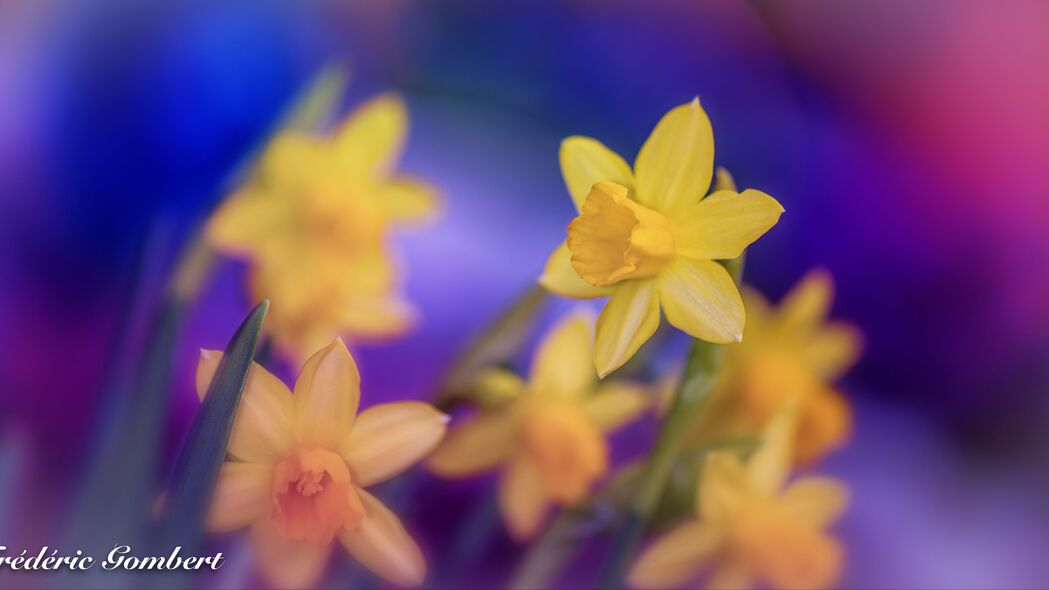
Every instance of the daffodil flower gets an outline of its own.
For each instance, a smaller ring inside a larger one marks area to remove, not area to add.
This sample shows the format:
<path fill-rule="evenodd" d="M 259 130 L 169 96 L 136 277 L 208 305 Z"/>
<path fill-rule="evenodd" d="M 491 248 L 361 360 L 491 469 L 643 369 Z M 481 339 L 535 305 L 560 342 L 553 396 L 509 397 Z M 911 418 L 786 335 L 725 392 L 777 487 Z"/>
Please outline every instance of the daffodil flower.
<path fill-rule="evenodd" d="M 595 481 L 607 472 L 609 461 L 606 435 L 639 415 L 646 406 L 646 397 L 641 387 L 623 382 L 600 384 L 592 366 L 592 317 L 583 313 L 576 313 L 563 320 L 544 338 L 535 355 L 527 383 L 508 371 L 491 371 L 479 378 L 480 395 L 504 401 L 503 407 L 482 413 L 461 427 L 455 428 L 425 464 L 432 472 L 444 477 L 467 477 L 500 467 L 504 468 L 499 484 L 498 501 L 510 534 L 520 540 L 532 538 L 542 526 L 550 503 L 566 506 L 578 503 L 586 497 Z"/>
<path fill-rule="evenodd" d="M 380 249 L 340 255 L 320 251 L 295 262 L 261 264 L 250 270 L 248 278 L 249 291 L 257 298 L 268 298 L 275 303 L 267 319 L 268 330 L 282 350 L 295 359 L 304 359 L 333 338 L 345 334 L 357 343 L 383 340 L 408 330 L 415 321 L 416 310 L 397 288 L 396 270 L 388 254 Z"/>
<path fill-rule="evenodd" d="M 745 288 L 743 295 L 749 317 L 743 343 L 727 347 L 722 384 L 747 426 L 760 429 L 774 416 L 777 409 L 792 399 L 798 405 L 799 421 L 795 444 L 795 459 L 801 464 L 810 464 L 845 442 L 851 429 L 851 414 L 847 400 L 830 384 L 856 362 L 861 345 L 861 336 L 854 326 L 841 322 L 828 322 L 827 318 L 833 294 L 833 282 L 828 272 L 817 270 L 810 273 L 787 294 L 778 309 L 773 309 L 758 292 Z"/>
<path fill-rule="evenodd" d="M 437 207 L 434 189 L 419 181 L 393 173 L 407 136 L 408 118 L 404 103 L 394 95 L 383 95 L 358 108 L 330 135 L 319 136 L 298 130 L 287 130 L 277 135 L 265 149 L 250 179 L 222 204 L 206 225 L 206 240 L 219 251 L 248 259 L 253 264 L 249 283 L 254 299 L 267 298 L 274 302 L 269 323 L 278 343 L 302 359 L 339 333 L 355 339 L 397 335 L 411 323 L 411 309 L 398 292 L 397 274 L 385 243 L 392 228 L 430 218 Z"/>
<path fill-rule="evenodd" d="M 791 465 L 790 443 L 793 436 L 794 417 L 792 412 L 784 412 L 771 422 L 767 430 L 764 444 L 744 465 L 735 454 L 722 451 L 711 453 L 706 460 L 696 496 L 696 517 L 659 537 L 644 551 L 630 571 L 627 582 L 635 588 L 677 588 L 693 581 L 706 571 L 711 571 L 706 584 L 711 588 L 744 588 L 758 586 L 778 588 L 825 588 L 835 583 L 840 574 L 843 557 L 843 548 L 825 529 L 843 513 L 847 502 L 847 489 L 831 478 L 811 476 L 798 479 L 784 487 Z"/>
<path fill-rule="evenodd" d="M 575 298 L 610 297 L 597 321 L 594 363 L 601 378 L 625 363 L 658 328 L 661 308 L 669 323 L 696 338 L 716 343 L 739 341 L 743 336 L 744 308 L 737 287 L 725 268 L 715 261 L 735 258 L 777 222 L 784 209 L 771 196 L 756 190 L 718 190 L 704 198 L 713 174 L 714 145 L 710 121 L 697 100 L 667 112 L 643 145 L 632 170 L 623 159 L 595 139 L 576 136 L 565 139 L 560 150 L 562 174 L 579 214 L 568 227 L 568 238 L 551 256 L 539 281 L 554 294 Z"/>
<path fill-rule="evenodd" d="M 322 572 L 336 538 L 360 563 L 391 583 L 408 587 L 422 583 L 426 567 L 421 553 L 396 516 L 365 488 L 397 475 L 426 456 L 444 436 L 448 418 L 428 404 L 417 402 L 382 403 L 359 413 L 360 377 L 355 363 L 341 340 L 335 340 L 307 360 L 292 391 L 257 363 L 249 373 L 228 446 L 229 460 L 222 467 L 207 522 L 210 531 L 228 531 L 249 527 L 260 571 L 274 584 L 284 587 L 302 587 L 312 584 Z M 198 394 L 205 395 L 221 358 L 221 352 L 202 351 L 196 377 Z"/>

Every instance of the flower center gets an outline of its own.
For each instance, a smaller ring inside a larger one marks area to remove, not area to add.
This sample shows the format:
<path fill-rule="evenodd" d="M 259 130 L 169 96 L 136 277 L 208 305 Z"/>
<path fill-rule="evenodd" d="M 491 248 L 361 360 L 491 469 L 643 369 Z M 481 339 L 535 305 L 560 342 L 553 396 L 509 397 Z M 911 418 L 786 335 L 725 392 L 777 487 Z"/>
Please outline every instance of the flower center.
<path fill-rule="evenodd" d="M 810 395 L 821 387 L 819 379 L 790 351 L 768 347 L 741 360 L 738 377 L 738 383 L 741 399 L 748 416 L 754 424 L 763 424 L 780 410 L 785 402 L 791 399 L 807 400 Z"/>
<path fill-rule="evenodd" d="M 757 574 L 776 588 L 823 588 L 833 583 L 838 576 L 841 553 L 841 547 L 823 532 L 805 524 L 768 501 L 757 501 L 743 510 L 733 522 L 729 532 L 729 541 L 735 555 Z"/>
<path fill-rule="evenodd" d="M 379 203 L 368 203 L 370 195 L 350 191 L 346 183 L 338 179 L 321 177 L 304 187 L 301 196 L 301 231 L 313 242 L 338 251 L 356 252 L 380 242 L 383 237 L 383 223 Z M 353 191 L 362 191 L 357 187 L 352 187 Z"/>
<path fill-rule="evenodd" d="M 355 528 L 360 526 L 364 511 L 360 498 L 351 484 L 350 473 L 343 459 L 334 452 L 319 448 L 298 449 L 278 462 L 273 472 L 272 485 L 273 507 L 271 517 L 278 531 L 288 538 L 308 541 L 320 546 L 329 545 L 338 530 L 344 527 Z"/>
<path fill-rule="evenodd" d="M 581 214 L 572 221 L 568 228 L 568 247 L 571 252 L 571 264 L 584 280 L 595 286 L 607 286 L 625 279 L 650 277 L 656 275 L 675 256 L 675 246 L 670 221 L 660 213 L 645 207 L 629 198 L 627 188 L 611 182 L 599 182 L 594 185 L 583 204 Z"/>
<path fill-rule="evenodd" d="M 522 424 L 523 447 L 527 457 L 538 471 L 545 491 L 556 501 L 564 505 L 574 504 L 585 497 L 592 483 L 608 470 L 608 449 L 604 438 L 596 426 L 577 408 L 570 404 L 561 402 L 544 402 L 527 409 Z"/>

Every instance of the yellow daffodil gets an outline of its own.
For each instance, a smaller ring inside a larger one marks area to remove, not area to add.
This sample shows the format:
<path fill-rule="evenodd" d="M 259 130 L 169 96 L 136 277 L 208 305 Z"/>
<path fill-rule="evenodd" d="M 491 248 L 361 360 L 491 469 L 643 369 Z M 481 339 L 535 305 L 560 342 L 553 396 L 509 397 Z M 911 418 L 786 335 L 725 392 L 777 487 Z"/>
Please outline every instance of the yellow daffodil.
<path fill-rule="evenodd" d="M 481 413 L 464 425 L 454 429 L 426 463 L 428 468 L 442 477 L 467 477 L 499 467 L 505 467 L 499 482 L 498 501 L 508 529 L 513 537 L 524 540 L 533 537 L 542 526 L 549 504 L 572 505 L 584 499 L 595 481 L 607 472 L 609 462 L 606 435 L 639 415 L 646 406 L 645 394 L 639 386 L 625 383 L 599 383 L 592 366 L 592 317 L 581 312 L 564 319 L 544 338 L 535 355 L 527 384 L 508 371 L 492 371 L 479 378 L 479 395 L 506 401 L 501 408 Z"/>
<path fill-rule="evenodd" d="M 410 306 L 399 296 L 396 271 L 385 245 L 391 228 L 431 217 L 437 205 L 433 190 L 421 182 L 393 173 L 407 136 L 408 118 L 404 102 L 392 95 L 383 95 L 355 110 L 331 135 L 319 136 L 293 129 L 279 133 L 264 151 L 252 176 L 212 216 L 205 231 L 208 242 L 219 251 L 247 258 L 252 264 L 250 283 L 253 299 L 269 298 L 273 303 L 269 326 L 278 343 L 302 358 L 339 333 L 355 339 L 396 335 L 410 324 Z"/>
<path fill-rule="evenodd" d="M 827 533 L 826 528 L 841 515 L 847 503 L 847 490 L 831 478 L 813 476 L 801 478 L 784 487 L 789 471 L 794 422 L 793 412 L 784 412 L 772 421 L 767 429 L 764 443 L 744 465 L 735 454 L 722 451 L 711 453 L 705 463 L 696 496 L 696 518 L 667 532 L 648 547 L 633 566 L 628 577 L 630 585 L 637 588 L 671 588 L 688 584 L 705 571 L 711 572 L 706 584 L 712 588 L 745 588 L 759 586 L 778 588 L 825 588 L 834 584 L 840 575 L 844 552 L 839 542 Z"/>
<path fill-rule="evenodd" d="M 723 387 L 744 424 L 752 431 L 763 427 L 784 403 L 793 400 L 798 404 L 799 418 L 795 444 L 795 459 L 801 464 L 810 464 L 844 443 L 851 431 L 851 413 L 847 400 L 830 384 L 856 362 L 861 345 L 861 336 L 856 328 L 846 323 L 827 321 L 833 290 L 832 278 L 825 271 L 817 270 L 810 273 L 787 294 L 778 309 L 772 309 L 767 301 L 756 291 L 745 289 L 743 295 L 749 317 L 742 343 L 727 347 L 723 378 Z"/>
<path fill-rule="evenodd" d="M 560 154 L 562 174 L 579 214 L 568 227 L 568 239 L 550 256 L 539 282 L 555 294 L 576 298 L 610 297 L 597 322 L 594 363 L 602 378 L 626 362 L 658 328 L 661 307 L 670 323 L 696 338 L 717 343 L 741 340 L 745 310 L 732 276 L 715 260 L 733 259 L 777 222 L 784 208 L 770 196 L 757 190 L 719 190 L 705 197 L 713 172 L 714 145 L 709 119 L 697 99 L 667 112 L 643 145 L 631 170 L 624 160 L 595 139 L 571 136 L 562 143 Z"/>
<path fill-rule="evenodd" d="M 294 394 L 278 379 L 256 363 L 249 373 L 228 446 L 229 460 L 223 464 L 208 518 L 209 531 L 230 531 L 249 526 L 260 570 L 272 583 L 284 587 L 303 587 L 312 584 L 323 571 L 335 538 L 362 564 L 389 582 L 406 587 L 421 584 L 426 570 L 422 554 L 395 515 L 364 488 L 395 476 L 426 456 L 443 438 L 448 418 L 428 404 L 417 402 L 381 403 L 358 414 L 361 381 L 355 363 L 341 340 L 335 340 L 307 360 L 294 386 Z M 202 351 L 196 377 L 199 396 L 205 395 L 221 358 L 221 351 Z"/>
<path fill-rule="evenodd" d="M 388 255 L 381 250 L 344 255 L 320 252 L 288 265 L 274 263 L 258 265 L 249 272 L 249 289 L 255 298 L 267 298 L 274 302 L 267 320 L 268 329 L 284 352 L 297 359 L 305 359 L 314 351 L 341 334 L 347 334 L 356 342 L 378 341 L 406 331 L 413 324 L 416 314 L 414 308 L 397 289 L 396 272 Z"/>

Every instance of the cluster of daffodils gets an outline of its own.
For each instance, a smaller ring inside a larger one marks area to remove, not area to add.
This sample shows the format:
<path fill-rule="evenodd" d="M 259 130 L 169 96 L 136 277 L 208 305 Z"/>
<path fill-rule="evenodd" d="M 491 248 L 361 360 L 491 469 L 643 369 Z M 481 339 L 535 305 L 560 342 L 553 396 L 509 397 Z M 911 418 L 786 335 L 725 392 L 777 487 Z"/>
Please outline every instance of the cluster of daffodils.
<path fill-rule="evenodd" d="M 246 259 L 250 262 L 249 289 L 253 300 L 267 298 L 273 303 L 267 325 L 276 345 L 300 361 L 338 335 L 355 340 L 378 339 L 402 334 L 412 323 L 413 309 L 400 292 L 398 271 L 387 246 L 390 229 L 430 218 L 436 210 L 435 190 L 417 180 L 393 173 L 407 136 L 408 118 L 404 102 L 391 94 L 373 99 L 353 112 L 331 134 L 319 136 L 305 131 L 287 130 L 276 135 L 264 150 L 251 177 L 213 215 L 206 229 L 207 242 L 219 251 Z"/>
<path fill-rule="evenodd" d="M 321 575 L 335 539 L 354 557 L 383 579 L 402 586 L 420 585 L 426 572 L 422 553 L 394 514 L 366 489 L 402 472 L 426 456 L 444 436 L 447 417 L 427 403 L 403 402 L 376 405 L 358 414 L 361 380 L 355 363 L 341 340 L 335 340 L 307 360 L 291 391 L 283 382 L 256 363 L 250 371 L 228 445 L 229 460 L 222 467 L 207 524 L 212 531 L 228 531 L 249 527 L 258 564 L 265 577 L 279 587 L 300 588 L 312 585 Z M 196 377 L 198 394 L 204 397 L 221 358 L 221 352 L 202 351 Z"/>
<path fill-rule="evenodd" d="M 338 334 L 357 339 L 400 333 L 411 319 L 411 308 L 402 298 L 386 244 L 391 227 L 428 218 L 436 207 L 432 189 L 391 172 L 404 141 L 407 118 L 401 101 L 385 95 L 360 108 L 329 137 L 289 131 L 277 135 L 263 154 L 252 178 L 218 210 L 208 226 L 207 239 L 218 250 L 249 258 L 251 294 L 272 299 L 271 336 L 283 350 L 306 361 L 292 391 L 257 364 L 249 375 L 208 521 L 216 532 L 250 527 L 261 569 L 275 585 L 304 586 L 317 580 L 336 539 L 361 563 L 391 584 L 420 585 L 425 569 L 422 554 L 395 515 L 365 489 L 421 462 L 438 477 L 463 478 L 498 471 L 497 498 L 507 533 L 522 543 L 540 535 L 552 508 L 583 507 L 612 470 L 608 437 L 660 404 L 655 387 L 610 375 L 629 361 L 660 327 L 661 319 L 697 340 L 726 345 L 707 409 L 699 412 L 692 431 L 662 447 L 689 457 L 729 436 L 753 435 L 761 442 L 748 457 L 723 450 L 701 453 L 694 514 L 648 546 L 632 566 L 627 583 L 638 588 L 680 587 L 705 577 L 711 587 L 823 588 L 834 584 L 842 570 L 843 549 L 826 529 L 845 509 L 847 491 L 832 479 L 811 476 L 790 480 L 794 466 L 811 466 L 846 439 L 851 421 L 848 405 L 832 383 L 858 358 L 859 334 L 849 325 L 827 321 L 832 286 L 826 272 L 811 273 L 774 309 L 755 291 L 739 288 L 726 266 L 777 223 L 784 209 L 773 197 L 752 188 L 739 192 L 727 171 L 715 175 L 712 124 L 697 100 L 674 108 L 659 121 L 631 166 L 594 138 L 569 137 L 559 151 L 562 173 L 578 214 L 568 225 L 566 239 L 548 259 L 539 281 L 552 294 L 575 299 L 608 298 L 597 316 L 582 308 L 562 318 L 540 341 L 526 376 L 499 366 L 477 372 L 470 397 L 478 409 L 444 432 L 449 418 L 426 403 L 408 402 L 377 405 L 357 415 L 361 378 Z M 203 396 L 219 362 L 219 353 L 203 352 L 198 372 L 198 390 Z"/>

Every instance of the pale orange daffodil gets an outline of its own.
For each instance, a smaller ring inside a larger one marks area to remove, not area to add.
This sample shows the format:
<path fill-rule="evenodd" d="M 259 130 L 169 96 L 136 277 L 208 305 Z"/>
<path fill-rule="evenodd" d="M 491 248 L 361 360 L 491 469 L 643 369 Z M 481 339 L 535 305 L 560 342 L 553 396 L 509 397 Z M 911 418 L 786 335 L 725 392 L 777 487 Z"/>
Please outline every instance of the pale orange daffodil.
<path fill-rule="evenodd" d="M 479 379 L 479 395 L 505 401 L 502 407 L 481 413 L 460 427 L 454 428 L 426 464 L 431 471 L 443 477 L 468 477 L 500 467 L 504 468 L 499 484 L 498 502 L 510 535 L 519 540 L 530 539 L 540 530 L 550 504 L 570 506 L 586 498 L 594 483 L 607 472 L 609 464 L 607 434 L 627 423 L 643 412 L 647 404 L 646 395 L 640 386 L 623 382 L 599 383 L 592 365 L 592 317 L 584 313 L 576 313 L 563 320 L 544 338 L 535 355 L 527 383 L 508 371 L 492 370 Z"/>
<path fill-rule="evenodd" d="M 713 175 L 714 145 L 710 122 L 698 99 L 670 110 L 659 122 L 639 152 L 633 169 L 620 157 L 595 139 L 577 136 L 564 140 L 560 153 L 562 174 L 579 214 L 569 225 L 567 241 L 557 248 L 548 261 L 539 282 L 553 293 L 572 298 L 610 297 L 597 322 L 594 363 L 602 377 L 624 364 L 658 328 L 661 308 L 670 324 L 699 339 L 716 343 L 737 342 L 743 337 L 744 307 L 738 290 L 727 270 L 715 261 L 735 258 L 776 223 L 784 209 L 773 197 L 756 190 L 718 190 L 705 197 Z"/>
<path fill-rule="evenodd" d="M 831 478 L 812 476 L 800 478 L 783 487 L 790 470 L 794 419 L 793 412 L 782 412 L 768 426 L 763 444 L 744 465 L 735 454 L 723 451 L 713 452 L 706 459 L 697 492 L 695 518 L 672 529 L 655 540 L 640 556 L 628 575 L 628 583 L 635 588 L 674 588 L 690 584 L 708 570 L 707 586 L 711 588 L 744 588 L 757 587 L 817 589 L 831 587 L 840 576 L 843 558 L 842 545 L 825 530 L 846 508 L 848 492 L 842 485 Z"/>
<path fill-rule="evenodd" d="M 851 413 L 847 400 L 831 384 L 857 361 L 861 346 L 861 335 L 855 327 L 843 322 L 828 322 L 827 318 L 833 295 L 833 282 L 828 272 L 817 270 L 809 273 L 785 296 L 778 309 L 772 308 L 762 294 L 747 288 L 743 293 L 749 318 L 742 343 L 727 347 L 722 383 L 745 424 L 752 429 L 760 429 L 774 416 L 776 409 L 793 400 L 797 405 L 799 421 L 794 445 L 796 461 L 803 465 L 811 464 L 844 443 L 851 430 Z"/>
<path fill-rule="evenodd" d="M 249 285 L 253 299 L 269 298 L 273 303 L 268 325 L 278 344 L 301 360 L 338 334 L 355 339 L 400 335 L 411 324 L 411 308 L 400 293 L 397 272 L 386 243 L 391 229 L 432 217 L 437 206 L 435 191 L 422 182 L 395 174 L 394 169 L 407 137 L 408 117 L 404 101 L 393 95 L 382 95 L 355 109 L 333 133 L 320 136 L 299 129 L 279 133 L 264 150 L 251 177 L 217 209 L 206 227 L 206 239 L 216 250 L 251 261 Z"/>
<path fill-rule="evenodd" d="M 299 588 L 313 584 L 323 571 L 335 538 L 362 564 L 389 582 L 402 586 L 419 586 L 426 572 L 422 554 L 396 516 L 365 488 L 395 476 L 423 458 L 439 443 L 445 433 L 447 417 L 428 404 L 417 402 L 384 403 L 358 413 L 361 381 L 355 363 L 341 340 L 335 340 L 307 360 L 291 392 L 280 380 L 256 363 L 251 368 L 230 436 L 227 462 L 223 463 L 206 526 L 215 533 L 249 527 L 258 564 L 265 577 L 276 586 Z M 196 377 L 198 394 L 204 397 L 221 358 L 221 351 L 202 351 Z"/>

